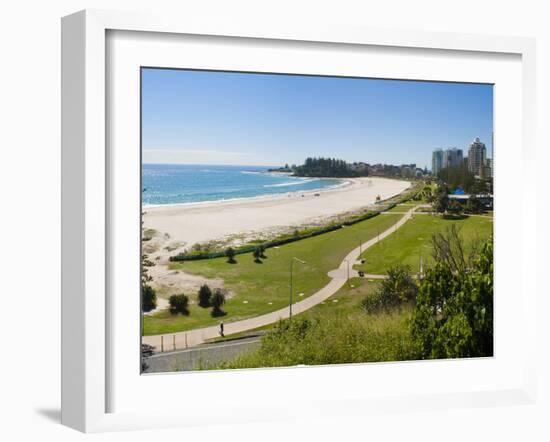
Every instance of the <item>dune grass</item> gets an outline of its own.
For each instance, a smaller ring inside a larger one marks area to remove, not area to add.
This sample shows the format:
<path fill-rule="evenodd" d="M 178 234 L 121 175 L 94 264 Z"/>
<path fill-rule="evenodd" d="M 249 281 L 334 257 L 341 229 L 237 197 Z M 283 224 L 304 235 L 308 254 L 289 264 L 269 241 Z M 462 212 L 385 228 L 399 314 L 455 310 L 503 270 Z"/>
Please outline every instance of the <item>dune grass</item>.
<path fill-rule="evenodd" d="M 293 280 L 295 302 L 309 296 L 328 283 L 330 279 L 327 272 L 338 267 L 343 259 L 354 247 L 358 247 L 360 241 L 365 242 L 395 224 L 403 215 L 391 215 L 380 215 L 348 227 L 311 238 L 267 250 L 267 257 L 261 264 L 255 263 L 251 253 L 238 255 L 236 264 L 228 264 L 226 258 L 221 258 L 181 263 L 171 263 L 170 269 L 199 275 L 209 278 L 221 278 L 235 296 L 227 301 L 224 309 L 228 314 L 222 318 L 211 318 L 209 309 L 203 309 L 195 304 L 189 305 L 189 316 L 173 315 L 166 311 L 143 317 L 143 335 L 149 335 L 182 331 L 218 324 L 220 320 L 230 322 L 274 311 L 287 306 L 289 297 L 289 267 L 293 256 L 307 262 L 306 264 L 294 263 Z M 186 293 L 192 300 L 196 300 L 196 293 Z"/>
<path fill-rule="evenodd" d="M 420 255 L 425 266 L 432 262 L 432 246 L 431 239 L 433 233 L 439 232 L 454 224 L 458 226 L 466 244 L 476 241 L 480 242 L 487 238 L 492 232 L 493 223 L 491 218 L 474 216 L 456 220 L 445 219 L 439 216 L 425 215 L 416 215 L 397 231 L 363 253 L 362 257 L 366 260 L 365 264 L 353 267 L 371 274 L 385 274 L 388 268 L 397 264 L 409 265 L 412 272 L 419 272 Z"/>

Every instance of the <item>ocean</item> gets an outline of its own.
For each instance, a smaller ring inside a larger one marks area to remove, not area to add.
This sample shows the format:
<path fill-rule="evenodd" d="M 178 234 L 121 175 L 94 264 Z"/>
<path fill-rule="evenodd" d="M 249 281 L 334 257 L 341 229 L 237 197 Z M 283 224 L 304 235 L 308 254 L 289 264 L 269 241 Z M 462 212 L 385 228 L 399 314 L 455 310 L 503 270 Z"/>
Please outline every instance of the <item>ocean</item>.
<path fill-rule="evenodd" d="M 268 173 L 268 167 L 252 166 L 176 165 L 159 164 L 142 164 L 142 202 L 144 206 L 151 205 L 184 204 L 255 197 L 321 189 L 339 186 L 342 180 L 334 179 L 302 178 L 288 176 L 280 174 Z"/>

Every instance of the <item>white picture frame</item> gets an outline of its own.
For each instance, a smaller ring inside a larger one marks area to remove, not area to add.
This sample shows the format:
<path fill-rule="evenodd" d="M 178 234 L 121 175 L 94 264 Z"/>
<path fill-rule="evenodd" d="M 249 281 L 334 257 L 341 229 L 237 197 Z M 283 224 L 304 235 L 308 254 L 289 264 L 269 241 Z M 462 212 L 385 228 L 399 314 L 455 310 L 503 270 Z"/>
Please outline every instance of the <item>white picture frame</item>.
<path fill-rule="evenodd" d="M 529 268 L 527 256 L 535 256 L 535 185 L 530 186 L 530 172 L 535 156 L 535 42 L 525 38 L 349 28 L 344 26 L 323 27 L 311 24 L 295 27 L 280 23 L 271 25 L 241 22 L 221 23 L 174 17 L 92 10 L 87 10 L 63 18 L 62 25 L 62 353 L 62 424 L 87 432 L 206 424 L 213 417 L 202 414 L 206 408 L 197 407 L 195 414 L 144 405 L 140 410 L 115 410 L 108 400 L 113 387 L 111 375 L 113 353 L 108 337 L 113 318 L 108 297 L 109 275 L 109 247 L 114 230 L 108 228 L 112 211 L 109 181 L 109 158 L 107 147 L 106 121 L 109 116 L 106 75 L 107 52 L 106 35 L 110 31 L 159 33 L 163 35 L 232 37 L 313 44 L 332 44 L 386 48 L 421 49 L 472 53 L 481 58 L 486 54 L 506 54 L 518 57 L 521 65 L 521 121 L 517 121 L 521 147 L 519 153 L 524 181 L 517 194 L 526 209 L 521 216 L 521 236 L 519 273 L 525 275 Z M 304 416 L 323 416 L 337 408 L 337 414 L 361 414 L 382 409 L 386 411 L 495 405 L 506 403 L 532 403 L 536 394 L 534 339 L 525 339 L 524 354 L 518 355 L 522 379 L 500 387 L 480 388 L 451 393 L 437 386 L 425 395 L 394 392 L 373 396 L 360 393 L 355 396 L 331 392 L 325 400 L 314 398 Z M 294 417 L 292 406 L 284 409 L 275 401 L 271 407 L 250 402 L 255 393 L 251 390 L 234 408 L 240 412 L 218 417 L 220 422 L 243 422 Z M 536 285 L 532 279 L 520 277 L 521 305 L 535 308 L 537 295 Z M 260 374 L 242 371 L 228 375 L 241 382 L 249 381 L 258 387 L 267 379 Z M 522 317 L 524 338 L 534 337 L 535 323 Z M 305 370 L 284 370 L 284 378 L 304 378 Z M 473 373 L 477 367 L 469 361 L 453 361 Z M 378 370 L 395 370 L 400 364 L 377 364 Z M 347 371 L 350 377 L 358 376 L 359 366 Z M 201 373 L 203 383 L 206 375 L 214 379 L 221 373 Z M 176 383 L 173 376 L 164 376 L 163 383 Z M 179 383 L 172 388 L 176 390 L 185 387 Z"/>

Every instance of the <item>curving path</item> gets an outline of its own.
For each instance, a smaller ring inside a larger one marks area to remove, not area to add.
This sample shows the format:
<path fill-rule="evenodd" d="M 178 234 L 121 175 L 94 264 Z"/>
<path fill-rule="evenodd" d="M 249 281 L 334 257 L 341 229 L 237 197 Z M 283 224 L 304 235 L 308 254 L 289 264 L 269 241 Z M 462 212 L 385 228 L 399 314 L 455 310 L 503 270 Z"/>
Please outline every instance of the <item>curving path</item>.
<path fill-rule="evenodd" d="M 407 222 L 412 217 L 415 210 L 423 206 L 419 205 L 410 209 L 399 221 L 382 233 L 349 252 L 338 268 L 328 272 L 328 276 L 332 278 L 330 282 L 315 293 L 303 300 L 292 304 L 293 315 L 301 313 L 324 301 L 336 293 L 346 282 L 348 278 L 348 264 L 350 278 L 358 276 L 357 271 L 353 270 L 353 266 L 360 257 L 360 252 L 366 250 L 393 233 Z M 141 342 L 154 346 L 156 352 L 169 351 L 195 346 L 211 339 L 219 337 L 219 325 L 181 332 L 160 335 L 144 336 Z M 224 335 L 230 335 L 272 324 L 289 317 L 289 306 L 275 311 L 248 319 L 232 322 L 224 323 Z M 365 275 L 366 278 L 377 279 L 383 278 L 385 275 Z"/>

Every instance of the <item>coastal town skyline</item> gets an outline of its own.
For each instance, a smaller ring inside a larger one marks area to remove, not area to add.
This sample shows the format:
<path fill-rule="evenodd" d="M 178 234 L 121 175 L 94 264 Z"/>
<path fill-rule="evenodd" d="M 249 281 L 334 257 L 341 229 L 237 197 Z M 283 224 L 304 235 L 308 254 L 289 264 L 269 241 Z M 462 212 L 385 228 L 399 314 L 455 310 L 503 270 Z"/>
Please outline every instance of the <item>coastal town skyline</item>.
<path fill-rule="evenodd" d="M 487 157 L 492 159 L 493 109 L 493 85 L 370 79 L 154 69 L 142 69 L 142 136 L 143 162 L 153 164 L 200 164 L 280 167 L 286 164 L 300 164 L 308 157 L 317 156 L 332 157 L 338 151 L 338 157 L 348 162 L 363 162 L 371 164 L 415 164 L 420 168 L 431 169 L 432 153 L 437 148 L 458 148 L 466 151 L 473 138 L 479 137 L 487 146 Z"/>

